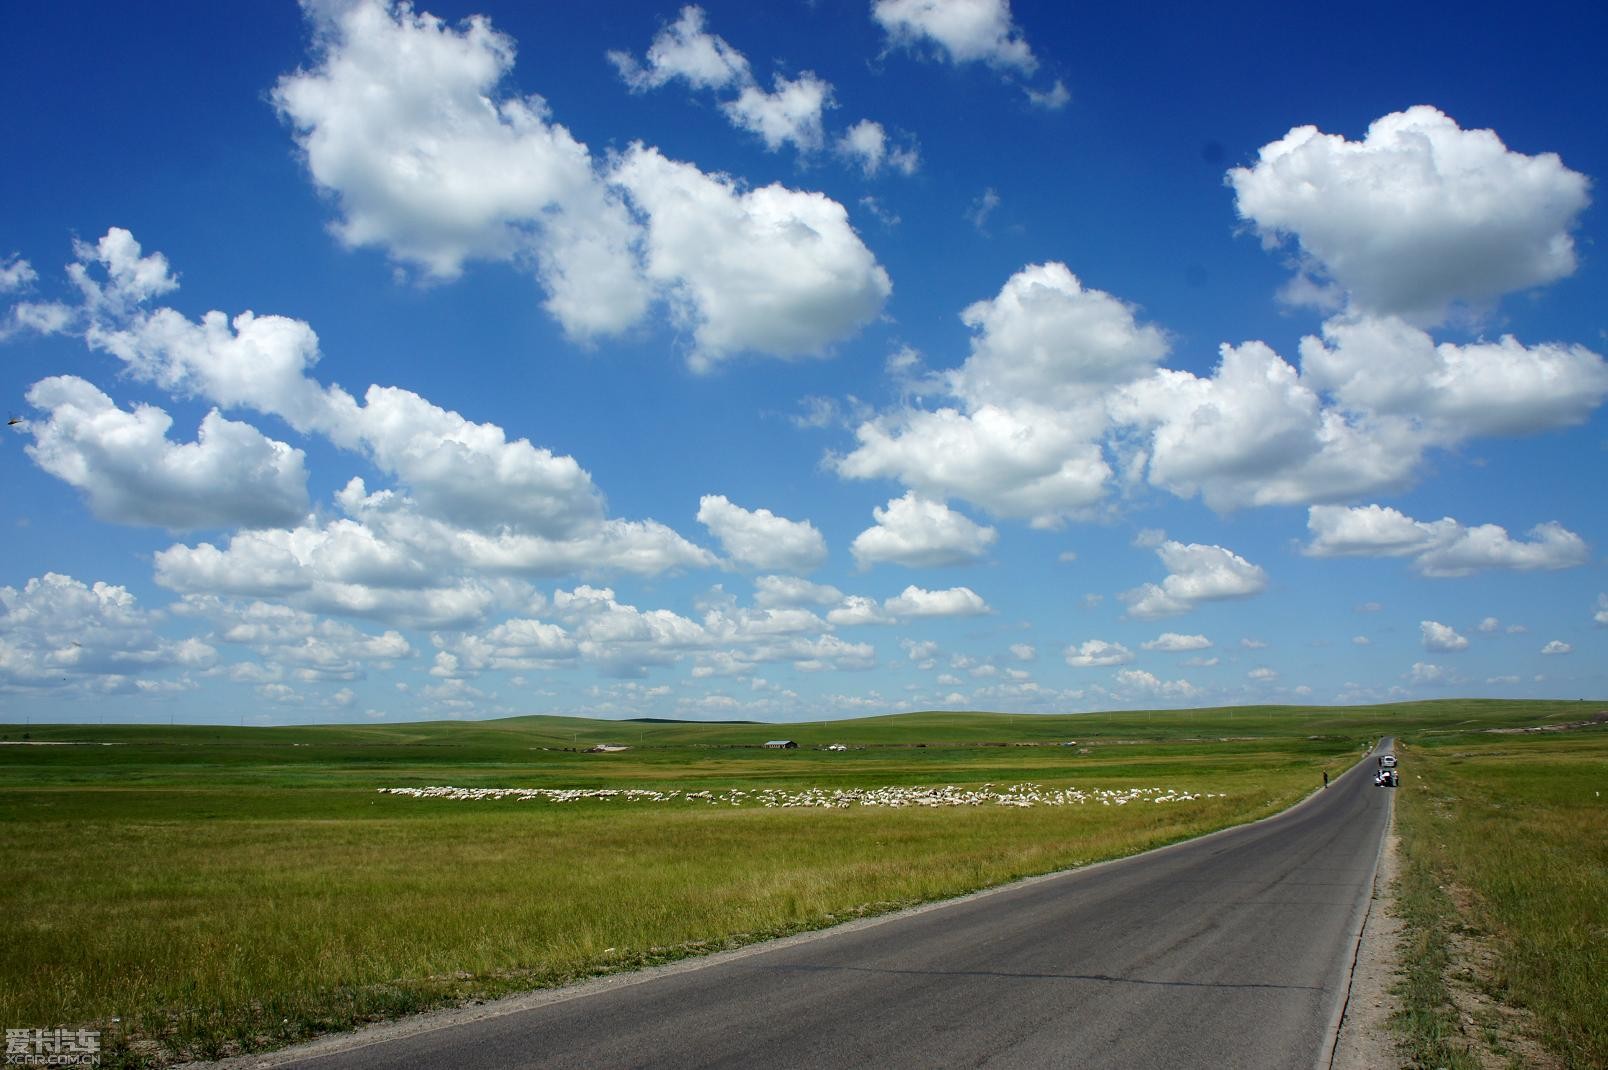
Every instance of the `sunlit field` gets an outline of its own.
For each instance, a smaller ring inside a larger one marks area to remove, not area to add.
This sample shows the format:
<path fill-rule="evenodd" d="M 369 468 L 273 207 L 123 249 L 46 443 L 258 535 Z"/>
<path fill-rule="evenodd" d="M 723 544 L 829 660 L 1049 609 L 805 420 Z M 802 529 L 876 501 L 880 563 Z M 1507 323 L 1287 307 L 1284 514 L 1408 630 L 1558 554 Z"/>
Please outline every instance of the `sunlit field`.
<path fill-rule="evenodd" d="M 1447 1003 L 1444 972 L 1463 971 L 1465 983 L 1532 1014 L 1542 1042 L 1569 1068 L 1608 1067 L 1608 768 L 1608 723 L 1565 732 L 1431 734 L 1405 748 L 1404 765 L 1410 769 L 1397 816 L 1408 862 L 1406 906 L 1416 913 L 1417 953 L 1429 959 L 1424 970 L 1408 979 L 1405 1028 L 1421 1065 L 1479 1066 L 1465 1051 L 1470 1036 L 1501 1049 L 1500 1023 L 1463 1020 Z M 1458 961 L 1446 948 L 1453 930 L 1469 933 L 1495 950 L 1495 961 L 1487 964 Z"/>
<path fill-rule="evenodd" d="M 260 1048 L 431 1006 L 524 990 L 764 939 L 1149 848 L 1277 812 L 1350 766 L 1381 733 L 1412 739 L 1577 718 L 1578 704 L 1459 702 L 1341 710 L 1274 708 L 1041 717 L 971 714 L 919 715 L 793 726 L 614 722 L 529 718 L 494 722 L 272 729 L 66 726 L 0 726 L 0 907 L 9 924 L 0 948 L 0 1019 L 11 1028 L 85 1027 L 104 1030 L 111 1065 L 158 1064 Z M 798 741 L 798 750 L 763 750 L 779 734 Z M 588 754 L 604 742 L 628 750 Z"/>

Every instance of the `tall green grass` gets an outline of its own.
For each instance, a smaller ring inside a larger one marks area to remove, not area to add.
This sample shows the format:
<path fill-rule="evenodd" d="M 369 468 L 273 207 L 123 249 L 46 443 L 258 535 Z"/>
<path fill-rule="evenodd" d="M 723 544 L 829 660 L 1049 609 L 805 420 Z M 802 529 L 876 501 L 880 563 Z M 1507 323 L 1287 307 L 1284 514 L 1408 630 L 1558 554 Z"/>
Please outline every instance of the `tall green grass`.
<path fill-rule="evenodd" d="M 1608 1067 L 1608 796 L 1608 726 L 1555 734 L 1459 736 L 1407 748 L 1397 814 L 1407 861 L 1403 899 L 1410 904 L 1409 927 L 1426 959 L 1408 985 L 1408 1035 L 1422 1052 L 1420 1065 L 1454 1065 L 1464 1044 L 1430 973 L 1467 965 L 1446 960 L 1444 933 L 1461 926 L 1496 948 L 1496 962 L 1481 980 L 1493 998 L 1533 1013 L 1540 1041 L 1570 1068 Z"/>

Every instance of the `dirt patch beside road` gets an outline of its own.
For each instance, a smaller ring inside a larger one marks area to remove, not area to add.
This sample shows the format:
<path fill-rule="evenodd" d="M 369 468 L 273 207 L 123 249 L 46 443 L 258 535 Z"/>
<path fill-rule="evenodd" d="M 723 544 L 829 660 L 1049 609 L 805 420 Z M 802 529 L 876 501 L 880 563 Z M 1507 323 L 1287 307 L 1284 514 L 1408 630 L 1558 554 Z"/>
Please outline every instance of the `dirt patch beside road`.
<path fill-rule="evenodd" d="M 1373 900 L 1361 937 L 1346 1010 L 1330 1070 L 1376 1070 L 1403 1065 L 1397 1041 L 1388 1023 L 1398 1007 L 1392 992 L 1402 941 L 1402 921 L 1395 915 L 1392 890 L 1399 865 L 1398 842 L 1392 821 L 1376 874 Z"/>

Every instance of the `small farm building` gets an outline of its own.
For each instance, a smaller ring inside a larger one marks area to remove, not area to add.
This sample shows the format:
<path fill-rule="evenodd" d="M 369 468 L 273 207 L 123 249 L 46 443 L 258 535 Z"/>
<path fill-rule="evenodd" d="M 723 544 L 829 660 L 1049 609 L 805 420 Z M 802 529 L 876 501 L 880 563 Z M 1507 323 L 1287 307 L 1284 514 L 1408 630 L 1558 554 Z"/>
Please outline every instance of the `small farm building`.
<path fill-rule="evenodd" d="M 774 740 L 766 742 L 763 746 L 767 749 L 797 749 L 797 743 L 792 740 L 787 740 Z"/>

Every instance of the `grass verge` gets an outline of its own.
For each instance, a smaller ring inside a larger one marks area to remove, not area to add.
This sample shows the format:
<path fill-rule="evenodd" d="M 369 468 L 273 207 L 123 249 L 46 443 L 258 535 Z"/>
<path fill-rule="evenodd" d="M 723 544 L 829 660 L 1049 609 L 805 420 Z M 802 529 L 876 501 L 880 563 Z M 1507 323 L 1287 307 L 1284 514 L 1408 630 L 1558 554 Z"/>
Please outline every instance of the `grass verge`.
<path fill-rule="evenodd" d="M 1583 1070 L 1608 1066 L 1608 811 L 1601 793 L 1608 788 L 1608 729 L 1593 727 L 1566 733 L 1523 735 L 1462 735 L 1404 748 L 1407 777 L 1397 806 L 1405 861 L 1397 898 L 1409 934 L 1398 992 L 1404 1005 L 1395 1022 L 1417 1067 L 1531 1066 L 1551 1064 Z"/>

